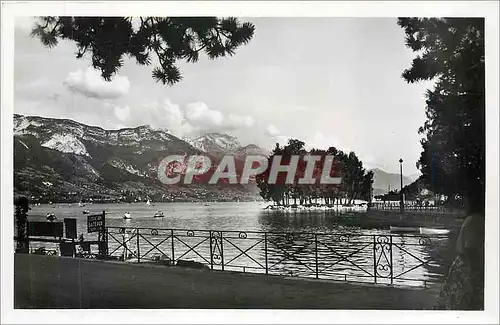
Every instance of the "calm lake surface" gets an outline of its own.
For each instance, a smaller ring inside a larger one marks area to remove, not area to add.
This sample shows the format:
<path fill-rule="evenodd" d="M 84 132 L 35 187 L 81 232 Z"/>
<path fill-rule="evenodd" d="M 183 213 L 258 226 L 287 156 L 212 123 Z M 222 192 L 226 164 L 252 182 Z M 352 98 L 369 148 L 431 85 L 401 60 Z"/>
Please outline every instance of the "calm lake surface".
<path fill-rule="evenodd" d="M 45 220 L 46 213 L 54 213 L 60 222 L 65 218 L 77 218 L 77 232 L 84 234 L 85 239 L 95 239 L 95 233 L 87 235 L 87 216 L 82 213 L 86 209 L 92 214 L 106 212 L 106 227 L 112 227 L 108 240 L 110 253 L 115 256 L 133 257 L 139 251 L 142 260 L 152 259 L 157 254 L 202 262 L 220 270 L 223 264 L 226 270 L 263 273 L 288 275 L 383 283 L 390 282 L 407 285 L 421 285 L 426 282 L 441 282 L 443 275 L 443 247 L 447 246 L 448 237 L 438 236 L 425 237 L 408 235 L 391 235 L 388 229 L 362 229 L 354 222 L 343 222 L 363 218 L 363 214 L 350 212 L 318 211 L 287 213 L 263 210 L 269 204 L 260 202 L 221 202 L 217 203 L 154 203 L 149 206 L 143 203 L 101 204 L 88 204 L 84 207 L 65 204 L 33 206 L 29 213 L 29 220 Z M 219 236 L 210 246 L 210 230 Z M 162 211 L 165 218 L 152 218 L 157 211 Z M 128 212 L 133 219 L 124 220 L 123 215 Z M 285 233 L 312 233 L 290 236 Z M 139 237 L 135 228 L 141 228 Z"/>
<path fill-rule="evenodd" d="M 62 204 L 33 206 L 29 214 L 32 219 L 45 219 L 46 213 L 54 213 L 58 219 L 69 218 L 78 218 L 78 232 L 86 233 L 86 223 L 87 217 L 83 214 L 83 210 L 89 210 L 90 214 L 106 212 L 106 226 L 127 227 L 154 227 L 182 229 L 217 230 L 285 232 L 321 232 L 342 231 L 358 232 L 362 230 L 358 227 L 340 225 L 333 216 L 340 217 L 340 213 L 320 211 L 314 211 L 288 214 L 264 210 L 268 203 L 254 202 L 218 202 L 214 203 L 153 203 L 149 206 L 143 203 L 99 204 L 88 204 L 84 207 L 80 207 L 76 204 Z M 363 232 L 371 234 L 388 233 L 388 230 L 372 229 L 364 229 Z M 152 218 L 157 211 L 163 211 L 165 218 Z M 131 214 L 132 219 L 124 220 L 123 215 L 128 212 Z"/>

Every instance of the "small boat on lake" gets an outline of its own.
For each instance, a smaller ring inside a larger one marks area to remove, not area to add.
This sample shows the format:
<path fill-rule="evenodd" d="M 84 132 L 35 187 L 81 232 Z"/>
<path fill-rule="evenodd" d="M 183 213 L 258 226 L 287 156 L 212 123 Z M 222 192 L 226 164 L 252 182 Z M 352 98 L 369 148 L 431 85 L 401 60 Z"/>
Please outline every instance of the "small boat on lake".
<path fill-rule="evenodd" d="M 53 221 L 57 219 L 57 217 L 52 213 L 48 213 L 46 217 L 47 220 L 49 221 Z"/>
<path fill-rule="evenodd" d="M 449 233 L 450 231 L 447 229 L 442 229 L 426 228 L 420 227 L 420 234 L 425 235 L 444 235 Z"/>
<path fill-rule="evenodd" d="M 86 214 L 90 214 L 90 211 L 89 210 L 85 210 L 81 213 Z"/>
<path fill-rule="evenodd" d="M 390 232 L 395 233 L 419 233 L 420 231 L 419 227 L 398 227 L 390 226 Z"/>
<path fill-rule="evenodd" d="M 131 219 L 131 214 L 128 212 L 126 212 L 123 216 L 123 218 L 124 220 Z"/>
<path fill-rule="evenodd" d="M 398 227 L 390 226 L 390 232 L 393 233 L 413 233 L 425 235 L 444 235 L 449 233 L 449 230 L 447 229 L 423 228 L 425 227 Z"/>
<path fill-rule="evenodd" d="M 164 216 L 163 212 L 161 211 L 159 211 L 155 213 L 153 217 L 154 218 L 163 218 Z"/>

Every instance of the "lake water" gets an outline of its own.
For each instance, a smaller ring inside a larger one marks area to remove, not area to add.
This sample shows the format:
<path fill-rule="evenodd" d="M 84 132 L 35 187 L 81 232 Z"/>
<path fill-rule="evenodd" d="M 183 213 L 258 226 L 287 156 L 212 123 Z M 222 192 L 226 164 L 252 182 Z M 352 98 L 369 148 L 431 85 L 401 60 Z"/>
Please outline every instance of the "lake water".
<path fill-rule="evenodd" d="M 326 211 L 287 213 L 263 210 L 267 203 L 251 202 L 215 203 L 156 203 L 149 206 L 143 203 L 119 204 L 88 204 L 84 207 L 65 204 L 33 206 L 29 214 L 30 220 L 45 220 L 46 213 L 54 213 L 60 222 L 64 218 L 77 218 L 77 234 L 82 233 L 86 239 L 96 239 L 95 233 L 87 235 L 87 216 L 82 213 L 87 209 L 92 214 L 106 212 L 106 226 L 110 227 L 108 237 L 109 251 L 114 256 L 132 257 L 139 252 L 142 262 L 160 255 L 202 262 L 216 269 L 264 273 L 285 275 L 383 283 L 392 283 L 408 285 L 421 285 L 426 282 L 440 282 L 443 275 L 443 249 L 449 240 L 442 236 L 427 237 L 391 234 L 388 229 L 362 229 L 355 222 L 364 216 L 358 213 Z M 164 218 L 152 218 L 156 211 L 164 212 Z M 132 219 L 124 221 L 123 216 L 127 212 L 131 214 Z"/>

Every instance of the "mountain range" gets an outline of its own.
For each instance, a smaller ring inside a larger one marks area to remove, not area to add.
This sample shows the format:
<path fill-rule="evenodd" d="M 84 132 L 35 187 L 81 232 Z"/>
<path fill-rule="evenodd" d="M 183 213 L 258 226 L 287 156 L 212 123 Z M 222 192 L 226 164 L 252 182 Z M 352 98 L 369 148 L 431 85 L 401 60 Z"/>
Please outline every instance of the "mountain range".
<path fill-rule="evenodd" d="M 245 146 L 242 146 L 236 137 L 226 134 L 214 133 L 212 132 L 193 139 L 185 138 L 181 138 L 195 148 L 203 152 L 219 157 L 228 154 L 233 154 L 237 156 L 252 155 L 269 155 L 269 152 L 254 144 L 250 144 Z"/>
<path fill-rule="evenodd" d="M 203 184 L 181 185 L 164 185 L 158 181 L 157 168 L 160 161 L 165 157 L 172 154 L 189 155 L 201 154 L 215 156 L 225 153 L 232 153 L 242 155 L 266 151 L 255 145 L 241 146 L 236 138 L 225 134 L 211 133 L 192 140 L 178 138 L 167 130 L 157 130 L 147 126 L 114 130 L 106 130 L 100 127 L 90 126 L 72 120 L 16 115 L 14 117 L 14 185 L 16 193 L 30 196 L 33 200 L 50 201 L 61 200 L 73 201 L 81 199 L 90 199 L 104 201 L 126 200 L 128 201 L 150 199 L 157 201 L 188 200 L 250 200 L 259 199 L 258 190 L 254 184 L 236 185 L 219 184 L 215 186 Z"/>
<path fill-rule="evenodd" d="M 401 178 L 400 174 L 386 172 L 378 168 L 372 169 L 374 174 L 373 193 L 375 195 L 385 194 L 390 190 L 401 190 Z M 417 179 L 419 175 L 415 175 L 407 176 L 403 175 L 403 187 L 412 183 Z"/>
<path fill-rule="evenodd" d="M 150 199 L 155 201 L 260 200 L 258 188 L 251 182 L 247 185 L 216 184 L 164 185 L 158 181 L 157 172 L 158 163 L 165 157 L 174 154 L 187 155 L 202 154 L 217 159 L 226 154 L 231 154 L 241 158 L 247 155 L 266 155 L 270 153 L 254 144 L 241 145 L 237 138 L 228 134 L 210 133 L 192 139 L 177 137 L 165 129 L 154 129 L 149 126 L 108 130 L 99 127 L 86 125 L 72 120 L 19 115 L 14 114 L 14 193 L 30 196 L 34 201 L 66 201 L 71 202 L 88 199 L 99 201 L 129 201 Z M 392 174 L 379 169 L 374 169 L 374 195 L 386 193 L 388 189 L 400 189 L 400 174 Z M 413 180 L 408 177 L 403 177 L 404 185 L 410 184 Z"/>

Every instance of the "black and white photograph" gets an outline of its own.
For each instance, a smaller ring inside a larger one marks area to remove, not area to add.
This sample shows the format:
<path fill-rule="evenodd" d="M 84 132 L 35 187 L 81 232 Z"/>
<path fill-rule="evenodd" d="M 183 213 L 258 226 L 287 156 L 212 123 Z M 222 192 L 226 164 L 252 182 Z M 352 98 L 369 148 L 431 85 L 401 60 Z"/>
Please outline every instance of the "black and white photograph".
<path fill-rule="evenodd" d="M 27 2 L 21 3 L 2 1 L 2 315 L 4 323 L 81 322 L 305 323 L 361 322 L 410 322 L 498 322 L 498 1 L 400 2 L 259 2 Z M 110 317 L 124 310 L 131 316 Z"/>

